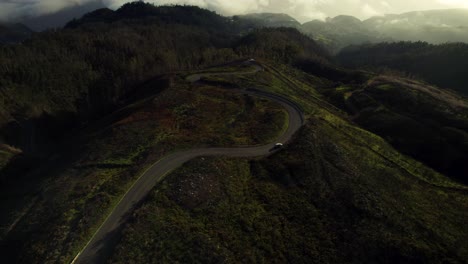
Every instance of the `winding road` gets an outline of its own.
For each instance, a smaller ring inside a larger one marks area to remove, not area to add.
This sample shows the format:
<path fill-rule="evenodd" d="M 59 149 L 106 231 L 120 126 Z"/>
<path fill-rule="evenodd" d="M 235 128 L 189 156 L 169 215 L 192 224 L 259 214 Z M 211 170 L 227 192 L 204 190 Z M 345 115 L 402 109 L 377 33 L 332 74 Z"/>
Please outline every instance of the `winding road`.
<path fill-rule="evenodd" d="M 254 89 L 230 89 L 231 91 L 268 99 L 277 102 L 283 106 L 289 115 L 289 121 L 287 130 L 273 142 L 267 145 L 251 147 L 227 148 L 200 148 L 176 152 L 166 156 L 154 164 L 138 178 L 121 199 L 113 210 L 83 249 L 74 259 L 71 263 L 104 263 L 115 246 L 118 242 L 120 233 L 131 214 L 138 205 L 164 176 L 188 161 L 197 157 L 204 156 L 250 157 L 256 157 L 271 154 L 272 150 L 277 142 L 287 143 L 293 135 L 304 123 L 303 114 L 299 106 L 293 102 L 283 97 L 263 91 Z M 214 73 L 208 73 L 206 74 L 195 74 L 187 77 L 187 81 L 194 82 L 199 81 L 202 77 L 218 75 Z M 250 74 L 264 69 L 255 63 L 251 63 L 255 66 L 255 71 L 239 73 L 219 73 L 219 75 L 230 75 Z"/>

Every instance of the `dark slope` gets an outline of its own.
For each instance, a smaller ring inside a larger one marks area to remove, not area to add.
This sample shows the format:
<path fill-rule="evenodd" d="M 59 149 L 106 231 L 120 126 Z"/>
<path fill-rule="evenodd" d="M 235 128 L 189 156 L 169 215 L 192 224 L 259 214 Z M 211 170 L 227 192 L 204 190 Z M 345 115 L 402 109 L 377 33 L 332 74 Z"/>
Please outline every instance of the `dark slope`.
<path fill-rule="evenodd" d="M 347 67 L 356 68 L 365 68 L 373 70 L 391 69 L 417 77 L 442 88 L 447 88 L 455 90 L 465 95 L 468 95 L 468 44 L 458 43 L 435 45 L 422 42 L 401 42 L 397 43 L 383 43 L 371 45 L 354 46 L 342 50 L 337 56 L 337 60 Z"/>
<path fill-rule="evenodd" d="M 322 92 L 337 106 L 345 110 L 352 116 L 352 120 L 364 128 L 381 136 L 400 151 L 461 182 L 468 183 L 468 168 L 467 164 L 468 150 L 468 101 L 463 97 L 451 91 L 445 91 L 421 82 L 389 75 L 375 76 L 366 83 L 359 85 L 342 84 L 332 88 L 323 89 Z"/>
<path fill-rule="evenodd" d="M 233 33 L 238 29 L 232 26 L 232 22 L 229 18 L 221 16 L 211 11 L 194 6 L 155 6 L 151 4 L 142 2 L 132 2 L 123 5 L 122 7 L 115 11 L 106 8 L 97 10 L 85 15 L 81 18 L 72 21 L 67 24 L 66 28 L 74 28 L 82 26 L 86 26 L 86 24 L 101 23 L 106 23 L 121 22 L 129 24 L 142 24 L 146 23 L 157 24 L 178 24 L 204 28 L 206 30 L 211 30 L 219 32 L 224 31 L 227 33 Z"/>
<path fill-rule="evenodd" d="M 18 23 L 16 24 L 0 24 L 0 44 L 5 43 L 3 44 L 16 43 L 26 40 L 33 34 L 33 31 L 29 28 L 23 24 Z"/>
<path fill-rule="evenodd" d="M 89 1 L 85 1 L 79 4 L 73 5 L 61 10 L 54 13 L 22 19 L 21 22 L 28 26 L 36 31 L 42 31 L 48 29 L 61 28 L 67 24 L 71 20 L 75 18 L 79 18 L 85 14 L 94 10 L 105 7 L 102 0 L 93 0 Z"/>

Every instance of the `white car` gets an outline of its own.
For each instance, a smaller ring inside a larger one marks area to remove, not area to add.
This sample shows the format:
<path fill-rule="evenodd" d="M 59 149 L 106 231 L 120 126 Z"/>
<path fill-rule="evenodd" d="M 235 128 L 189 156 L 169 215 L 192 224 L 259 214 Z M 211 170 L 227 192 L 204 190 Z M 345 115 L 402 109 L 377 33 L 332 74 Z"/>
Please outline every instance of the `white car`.
<path fill-rule="evenodd" d="M 283 146 L 283 144 L 281 143 L 276 143 L 274 147 L 276 149 L 284 147 Z"/>

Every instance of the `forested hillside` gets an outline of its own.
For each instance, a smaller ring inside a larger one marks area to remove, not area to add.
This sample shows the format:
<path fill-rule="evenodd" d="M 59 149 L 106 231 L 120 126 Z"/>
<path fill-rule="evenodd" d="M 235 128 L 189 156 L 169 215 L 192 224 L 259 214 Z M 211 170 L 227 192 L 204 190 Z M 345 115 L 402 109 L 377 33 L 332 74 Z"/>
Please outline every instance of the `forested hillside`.
<path fill-rule="evenodd" d="M 126 94 L 137 88 L 141 83 L 159 74 L 185 69 L 191 69 L 232 60 L 237 57 L 231 50 L 222 47 L 230 45 L 224 34 L 210 34 L 208 29 L 175 22 L 170 25 L 161 26 L 157 23 L 146 23 L 142 21 L 120 20 L 118 27 L 100 17 L 95 22 L 78 27 L 70 28 L 56 32 L 42 33 L 20 45 L 0 46 L 0 87 L 4 98 L 0 107 L 2 132 L 7 143 L 32 149 L 36 146 L 25 146 L 32 143 L 29 137 L 38 137 L 52 135 L 58 127 L 40 125 L 45 121 L 60 124 L 66 121 L 74 120 L 71 125 L 79 124 L 80 120 L 84 122 L 115 108 Z M 49 129 L 36 135 L 20 136 L 32 120 L 32 125 Z M 118 13 L 130 13 L 136 8 L 154 8 L 153 6 L 135 3 L 126 5 Z M 180 7 L 196 12 L 201 10 L 187 7 Z M 96 15 L 95 11 L 87 17 Z"/>
<path fill-rule="evenodd" d="M 292 28 L 280 28 L 278 29 L 262 29 L 256 30 L 237 41 L 235 48 L 235 51 L 241 55 L 247 55 L 256 56 L 285 63 L 292 63 L 304 59 L 310 59 L 320 61 L 324 63 L 330 59 L 330 56 L 327 51 L 318 45 L 308 37 L 302 34 L 297 30 Z"/>
<path fill-rule="evenodd" d="M 170 27 L 123 25 L 119 27 L 109 26 L 97 31 L 77 29 L 43 34 L 19 46 L 5 46 L 0 48 L 0 65 L 1 76 L 0 85 L 5 99 L 0 107 L 1 115 L 0 124 L 9 128 L 17 124 L 22 127 L 21 120 L 38 119 L 44 118 L 59 119 L 63 116 L 83 121 L 91 119 L 98 113 L 107 112 L 115 107 L 124 96 L 141 83 L 161 73 L 194 68 L 206 65 L 220 63 L 237 57 L 231 50 L 214 48 L 222 48 L 213 43 L 207 32 L 196 28 L 180 25 Z M 28 65 L 27 70 L 23 65 Z M 13 130 L 13 135 L 18 132 Z"/>
<path fill-rule="evenodd" d="M 301 24 L 297 20 L 286 14 L 268 13 L 260 13 L 256 14 L 238 15 L 232 17 L 235 24 L 242 29 L 246 31 L 253 30 L 259 28 L 274 28 L 283 27 L 300 28 Z"/>
<path fill-rule="evenodd" d="M 371 45 L 354 46 L 345 49 L 338 54 L 337 58 L 344 66 L 362 68 L 373 70 L 379 70 L 391 69 L 406 73 L 431 83 L 437 85 L 441 88 L 450 88 L 468 96 L 468 44 L 458 43 L 435 45 L 429 44 L 425 42 L 399 42 L 397 43 L 383 43 Z"/>
<path fill-rule="evenodd" d="M 101 9 L 84 16 L 82 19 L 70 22 L 65 30 L 39 34 L 22 45 L 0 46 L 0 88 L 4 97 L 0 109 L 0 124 L 3 138 L 7 143 L 34 150 L 38 142 L 45 141 L 44 137 L 53 136 L 61 130 L 60 126 L 67 127 L 91 120 L 103 113 L 109 112 L 124 101 L 127 94 L 134 92 L 141 84 L 159 74 L 191 69 L 228 62 L 243 56 L 256 55 L 260 57 L 274 57 L 288 62 L 298 56 L 321 56 L 322 51 L 310 40 L 295 30 L 287 29 L 278 32 L 265 30 L 253 33 L 240 41 L 236 41 L 236 28 L 232 27 L 229 20 L 212 12 L 195 7 L 180 6 L 170 7 L 156 7 L 152 5 L 138 2 L 125 5 L 116 11 Z M 25 127 L 31 125 L 47 131 L 39 131 L 33 135 L 22 135 Z M 252 43 L 256 37 L 257 43 Z"/>

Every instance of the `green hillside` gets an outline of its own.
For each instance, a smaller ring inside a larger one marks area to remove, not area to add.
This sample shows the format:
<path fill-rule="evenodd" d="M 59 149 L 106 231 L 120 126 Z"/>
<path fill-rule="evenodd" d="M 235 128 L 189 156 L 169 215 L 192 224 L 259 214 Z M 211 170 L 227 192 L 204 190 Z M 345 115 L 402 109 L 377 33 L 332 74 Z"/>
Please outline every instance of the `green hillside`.
<path fill-rule="evenodd" d="M 347 67 L 355 67 L 373 69 L 374 71 L 381 70 L 393 70 L 422 79 L 432 84 L 437 85 L 442 88 L 447 88 L 455 90 L 464 95 L 468 94 L 468 76 L 467 72 L 468 66 L 468 44 L 462 43 L 451 43 L 436 45 L 429 44 L 424 42 L 400 42 L 398 43 L 381 43 L 373 45 L 366 45 L 349 47 L 341 51 L 337 56 L 337 60 Z"/>
<path fill-rule="evenodd" d="M 468 231 L 465 226 L 468 188 L 454 182 L 395 150 L 379 137 L 360 129 L 345 119 L 340 112 L 317 97 L 315 89 L 287 75 L 278 75 L 272 67 L 252 77 L 230 78 L 233 83 L 242 83 L 284 94 L 299 100 L 309 117 L 307 124 L 286 149 L 268 158 L 253 159 L 201 158 L 190 162 L 167 177 L 136 212 L 126 229 L 112 259 L 112 263 L 124 263 L 130 259 L 140 263 L 175 262 L 232 263 L 236 262 L 389 263 L 463 263 L 468 253 L 465 238 Z"/>
<path fill-rule="evenodd" d="M 321 90 L 336 105 L 349 113 L 353 121 L 363 127 L 383 137 L 391 144 L 403 153 L 410 155 L 431 167 L 461 182 L 467 182 L 468 169 L 466 159 L 468 152 L 468 105 L 467 100 L 453 92 L 442 90 L 424 83 L 395 76 L 384 75 L 373 78 L 361 86 L 343 85 L 333 88 L 328 88 Z"/>

